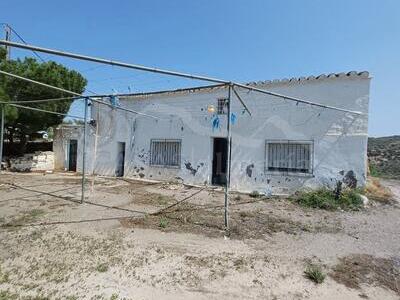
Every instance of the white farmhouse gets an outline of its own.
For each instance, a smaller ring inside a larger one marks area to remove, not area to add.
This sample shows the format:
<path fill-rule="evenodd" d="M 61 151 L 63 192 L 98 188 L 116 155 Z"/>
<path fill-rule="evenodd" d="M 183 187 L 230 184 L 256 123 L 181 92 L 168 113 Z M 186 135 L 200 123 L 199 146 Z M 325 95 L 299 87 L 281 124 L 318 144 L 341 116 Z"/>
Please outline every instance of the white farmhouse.
<path fill-rule="evenodd" d="M 289 193 L 304 187 L 335 186 L 339 180 L 350 186 L 363 186 L 366 181 L 366 162 L 368 127 L 368 113 L 370 78 L 368 72 L 351 72 L 313 77 L 249 83 L 259 88 L 282 94 L 363 113 L 359 115 L 313 106 L 238 88 L 236 89 L 252 114 L 247 113 L 234 93 L 231 99 L 231 189 L 245 192 L 256 191 L 271 193 Z M 130 113 L 96 103 L 91 104 L 91 124 L 88 128 L 86 172 L 103 175 L 133 177 L 158 180 L 177 181 L 199 185 L 223 185 L 226 179 L 227 161 L 227 86 L 209 86 L 169 91 L 122 95 L 118 97 L 121 106 L 158 117 L 156 119 Z M 61 134 L 55 139 L 56 165 L 59 169 L 80 170 L 82 165 L 82 129 L 77 127 Z"/>

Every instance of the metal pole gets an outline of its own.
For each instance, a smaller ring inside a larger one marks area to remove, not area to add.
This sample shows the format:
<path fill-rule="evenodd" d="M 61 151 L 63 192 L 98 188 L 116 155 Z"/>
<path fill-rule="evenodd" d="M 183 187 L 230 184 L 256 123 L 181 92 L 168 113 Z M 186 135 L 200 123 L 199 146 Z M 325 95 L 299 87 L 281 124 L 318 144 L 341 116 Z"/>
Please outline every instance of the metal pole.
<path fill-rule="evenodd" d="M 293 101 L 298 103 L 302 103 L 310 105 L 339 111 L 344 112 L 346 112 L 358 115 L 363 115 L 363 113 L 359 111 L 354 111 L 340 108 L 336 107 L 306 100 L 290 96 L 283 95 L 278 93 L 272 92 L 254 87 L 242 84 L 236 83 L 232 84 L 241 88 L 247 89 L 252 91 L 256 91 L 264 94 L 274 96 L 279 98 L 283 98 L 285 100 Z"/>
<path fill-rule="evenodd" d="M 10 41 L 11 39 L 11 29 L 9 25 L 7 24 L 4 25 L 5 31 L 5 39 L 6 41 Z M 6 59 L 7 61 L 10 60 L 11 56 L 11 48 L 10 46 L 7 46 L 5 47 L 6 51 Z"/>
<path fill-rule="evenodd" d="M 1 170 L 1 165 L 3 156 L 3 152 L 4 134 L 4 130 L 5 110 L 4 105 L 1 105 L 1 121 L 0 138 L 0 172 Z"/>
<path fill-rule="evenodd" d="M 231 128 L 230 124 L 231 114 L 231 90 L 232 86 L 230 84 L 228 87 L 227 112 L 227 161 L 226 180 L 224 198 L 224 222 L 225 228 L 229 236 L 229 197 L 230 179 L 231 157 Z"/>
<path fill-rule="evenodd" d="M 245 89 L 251 90 L 270 95 L 287 100 L 316 106 L 359 115 L 363 115 L 363 113 L 359 111 L 354 111 L 318 103 L 294 97 L 284 95 L 257 88 L 243 84 L 220 79 L 203 76 L 195 75 L 179 72 L 166 70 L 139 65 L 131 64 L 115 61 L 82 55 L 45 48 L 30 45 L 26 44 L 22 44 L 4 40 L 0 40 L 0 45 L 10 46 L 25 49 L 67 57 L 83 60 L 106 64 L 122 67 L 144 71 L 180 77 L 218 83 L 232 84 Z"/>
<path fill-rule="evenodd" d="M 0 70 L 0 74 L 2 74 L 16 78 L 22 80 L 36 84 L 52 89 L 71 94 L 76 96 L 80 96 L 77 98 L 86 98 L 89 96 L 85 96 L 78 93 L 61 88 L 37 81 L 24 77 L 18 75 L 3 71 Z M 143 113 L 128 109 L 117 106 L 114 106 L 106 102 L 95 99 L 91 97 L 89 97 L 91 100 L 114 108 L 117 109 L 149 117 L 156 119 L 158 119 L 157 117 Z"/>
<path fill-rule="evenodd" d="M 85 173 L 86 153 L 86 145 L 87 125 L 87 118 L 88 102 L 88 98 L 85 98 L 84 106 L 85 104 L 84 113 L 84 118 L 83 137 L 83 143 L 82 162 L 82 184 L 81 199 L 81 203 L 85 202 L 84 201 L 85 191 Z"/>
<path fill-rule="evenodd" d="M 0 40 L 0 44 L 10 46 L 31 50 L 56 55 L 77 59 L 89 61 L 117 66 L 133 69 L 150 72 L 192 79 L 217 83 L 229 83 L 229 81 L 222 80 L 215 78 L 208 77 L 204 76 L 194 75 L 186 73 L 172 71 L 139 65 L 126 63 L 122 62 L 99 58 L 83 55 L 67 52 L 45 48 L 24 44 L 17 43 L 3 40 Z"/>

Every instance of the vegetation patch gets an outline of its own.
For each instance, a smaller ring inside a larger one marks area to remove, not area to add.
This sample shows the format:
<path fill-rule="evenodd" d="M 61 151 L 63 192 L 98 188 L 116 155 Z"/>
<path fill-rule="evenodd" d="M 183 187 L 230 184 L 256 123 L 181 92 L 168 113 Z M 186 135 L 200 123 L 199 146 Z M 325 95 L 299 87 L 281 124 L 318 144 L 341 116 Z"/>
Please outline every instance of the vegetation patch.
<path fill-rule="evenodd" d="M 369 199 L 384 203 L 389 203 L 393 202 L 393 194 L 390 190 L 389 188 L 383 186 L 380 182 L 378 178 L 368 178 L 367 184 L 365 188 L 365 194 Z"/>
<path fill-rule="evenodd" d="M 1 225 L 3 226 L 1 227 L 7 227 L 20 226 L 34 222 L 34 221 L 45 214 L 45 211 L 40 209 L 32 209 L 32 210 L 24 212 L 21 216 L 18 216 L 9 222 Z"/>
<path fill-rule="evenodd" d="M 373 176 L 387 178 L 400 179 L 400 136 L 399 135 L 395 136 L 384 137 L 374 138 L 368 138 L 368 153 L 370 174 Z"/>
<path fill-rule="evenodd" d="M 105 263 L 101 263 L 96 266 L 96 271 L 103 273 L 108 271 L 109 268 L 107 264 Z"/>
<path fill-rule="evenodd" d="M 165 218 L 161 218 L 159 223 L 159 227 L 162 228 L 166 228 L 168 224 L 168 220 Z"/>
<path fill-rule="evenodd" d="M 252 198 L 260 198 L 262 195 L 257 191 L 253 191 L 248 195 Z"/>
<path fill-rule="evenodd" d="M 306 277 L 317 284 L 320 284 L 325 280 L 326 276 L 323 272 L 321 266 L 313 264 L 309 264 L 304 272 Z"/>
<path fill-rule="evenodd" d="M 363 202 L 359 190 L 349 189 L 344 190 L 338 195 L 335 194 L 335 192 L 326 188 L 323 188 L 315 190 L 307 191 L 302 191 L 295 194 L 291 199 L 302 206 L 307 207 L 329 210 L 343 209 L 344 210 L 358 210 L 363 206 Z"/>
<path fill-rule="evenodd" d="M 338 264 L 334 267 L 333 271 L 329 275 L 337 282 L 354 289 L 360 289 L 362 284 L 379 286 L 386 289 L 389 289 L 400 295 L 400 257 L 386 258 L 378 258 L 371 255 L 361 254 L 357 255 L 353 255 L 344 257 L 340 259 Z"/>

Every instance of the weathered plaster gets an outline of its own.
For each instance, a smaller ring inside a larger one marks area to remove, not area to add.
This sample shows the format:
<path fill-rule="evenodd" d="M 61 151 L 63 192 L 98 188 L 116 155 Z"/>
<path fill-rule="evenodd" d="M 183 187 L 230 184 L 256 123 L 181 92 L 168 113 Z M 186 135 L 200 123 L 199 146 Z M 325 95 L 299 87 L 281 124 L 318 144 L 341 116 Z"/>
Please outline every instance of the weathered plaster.
<path fill-rule="evenodd" d="M 291 192 L 304 186 L 315 187 L 324 185 L 334 186 L 338 180 L 345 181 L 350 177 L 345 174 L 352 174 L 358 186 L 366 184 L 366 151 L 367 143 L 369 87 L 370 77 L 354 75 L 305 80 L 257 84 L 260 88 L 325 104 L 363 112 L 361 116 L 311 106 L 241 89 L 237 90 L 252 112 L 252 117 L 245 113 L 239 101 L 233 95 L 232 102 L 232 112 L 236 117 L 232 129 L 232 150 L 231 189 L 249 192 L 255 190 L 278 193 Z M 100 174 L 114 176 L 117 156 L 117 142 L 126 142 L 125 176 L 164 180 L 180 180 L 193 184 L 211 184 L 212 162 L 212 137 L 226 137 L 226 115 L 213 115 L 206 110 L 209 105 L 217 106 L 217 99 L 228 95 L 226 87 L 199 91 L 136 96 L 120 97 L 121 106 L 158 116 L 158 120 L 128 113 L 95 104 L 92 108 L 92 117 L 99 125 L 97 144 L 96 159 L 94 159 L 94 128 L 90 131 L 88 145 L 88 170 Z M 276 139 L 313 141 L 313 175 L 276 174 L 265 171 L 265 141 Z M 150 166 L 150 139 L 181 139 L 181 168 L 163 168 Z M 82 166 L 78 160 L 78 170 Z M 216 117 L 219 125 L 215 125 Z"/>

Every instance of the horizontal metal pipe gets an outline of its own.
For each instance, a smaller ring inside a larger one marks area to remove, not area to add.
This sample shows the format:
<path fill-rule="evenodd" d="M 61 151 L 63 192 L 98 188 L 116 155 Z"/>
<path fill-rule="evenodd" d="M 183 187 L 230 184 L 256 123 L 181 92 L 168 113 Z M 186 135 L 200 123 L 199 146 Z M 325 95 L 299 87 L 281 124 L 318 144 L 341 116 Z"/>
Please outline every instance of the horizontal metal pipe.
<path fill-rule="evenodd" d="M 128 109 L 117 106 L 114 106 L 106 102 L 98 100 L 93 98 L 93 96 L 85 96 L 78 93 L 61 88 L 57 87 L 37 81 L 24 77 L 14 74 L 0 70 L 0 74 L 2 74 L 16 78 L 22 80 L 53 89 L 63 92 L 71 94 L 79 97 L 80 98 L 87 98 L 91 100 L 92 101 L 104 104 L 114 108 L 117 109 L 129 112 L 140 115 L 146 116 L 151 118 L 158 119 L 157 117 L 143 113 Z"/>
<path fill-rule="evenodd" d="M 90 97 L 90 99 L 91 101 L 99 103 L 110 107 L 113 108 L 128 112 L 133 113 L 139 115 L 141 115 L 155 119 L 161 119 L 155 116 L 151 115 L 150 115 L 143 113 L 132 110 L 125 108 L 124 108 L 120 106 L 115 106 L 111 104 L 104 101 L 103 101 Z"/>
<path fill-rule="evenodd" d="M 19 108 L 31 110 L 41 112 L 53 114 L 63 116 L 72 117 L 70 118 L 85 119 L 82 117 L 76 116 L 63 113 L 55 112 L 41 109 L 32 107 L 15 104 L 11 104 L 8 102 L 0 102 L 0 104 L 10 105 L 10 106 Z"/>
<path fill-rule="evenodd" d="M 243 84 L 233 83 L 234 86 L 237 86 L 246 89 L 259 92 L 265 94 L 281 98 L 288 100 L 311 105 L 328 109 L 336 110 L 338 111 L 350 113 L 358 115 L 363 115 L 363 113 L 358 111 L 354 111 L 340 108 L 332 106 L 321 104 L 298 98 L 284 95 L 277 93 L 249 86 Z"/>
<path fill-rule="evenodd" d="M 15 47 L 36 51 L 51 54 L 73 58 L 83 60 L 106 64 L 139 70 L 168 75 L 176 76 L 185 78 L 218 83 L 229 83 L 229 82 L 222 80 L 214 78 L 184 73 L 143 66 L 141 65 L 132 64 L 116 61 L 104 59 L 88 56 L 67 52 L 45 48 L 29 45 L 2 40 L 0 40 L 0 44 Z"/>
<path fill-rule="evenodd" d="M 64 101 L 69 100 L 73 101 L 79 99 L 80 99 L 80 97 L 74 96 L 71 97 L 55 98 L 42 99 L 30 100 L 12 101 L 7 102 L 10 104 L 16 104 L 33 103 L 40 103 L 58 101 Z"/>
<path fill-rule="evenodd" d="M 349 110 L 327 105 L 321 104 L 314 102 L 280 94 L 238 83 L 220 79 L 183 73 L 179 72 L 171 71 L 138 65 L 104 59 L 67 52 L 23 44 L 4 40 L 0 40 L 0 44 L 20 48 L 57 55 L 62 56 L 83 60 L 106 64 L 128 68 L 174 76 L 200 80 L 211 82 L 227 84 L 232 84 L 239 87 L 273 96 L 296 102 L 312 105 L 319 107 L 350 113 L 358 115 L 362 115 L 362 112 Z"/>
<path fill-rule="evenodd" d="M 24 77 L 11 73 L 0 70 L 0 74 L 3 74 L 12 77 L 22 80 L 39 85 L 52 89 L 56 90 L 73 95 L 81 97 L 85 97 L 80 94 L 72 91 L 71 91 L 61 88 L 44 83 L 37 81 Z"/>

